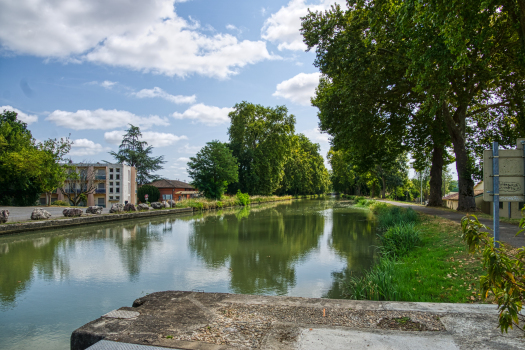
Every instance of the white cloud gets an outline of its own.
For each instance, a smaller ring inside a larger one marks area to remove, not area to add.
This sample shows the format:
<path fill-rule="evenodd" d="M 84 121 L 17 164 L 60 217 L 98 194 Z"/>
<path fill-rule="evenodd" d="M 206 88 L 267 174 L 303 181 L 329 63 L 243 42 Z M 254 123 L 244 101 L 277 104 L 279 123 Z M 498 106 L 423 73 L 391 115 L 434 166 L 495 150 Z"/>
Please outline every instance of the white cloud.
<path fill-rule="evenodd" d="M 190 161 L 190 158 L 184 157 L 180 157 L 175 161 L 178 162 L 184 162 L 186 163 Z"/>
<path fill-rule="evenodd" d="M 221 108 L 213 106 L 208 106 L 201 103 L 192 106 L 188 109 L 182 113 L 175 112 L 171 115 L 176 119 L 189 119 L 198 122 L 206 124 L 211 126 L 225 123 L 229 122 L 228 112 L 229 113 L 235 109 L 231 108 Z"/>
<path fill-rule="evenodd" d="M 111 89 L 116 83 L 117 85 L 117 82 L 113 82 L 109 81 L 105 80 L 107 81 L 102 82 L 100 85 L 105 88 L 107 89 Z"/>
<path fill-rule="evenodd" d="M 146 0 L 142 1 L 126 0 L 55 0 L 51 2 L 44 0 L 19 0 L 17 1 L 2 1 L 2 11 L 0 11 L 0 44 L 3 49 L 18 54 L 26 54 L 44 57 L 52 57 L 76 63 L 87 61 L 116 66 L 121 66 L 140 71 L 183 77 L 194 73 L 219 78 L 224 78 L 237 73 L 239 68 L 264 60 L 275 58 L 268 52 L 264 41 L 241 41 L 229 34 L 205 35 L 208 26 L 201 27 L 199 23 L 191 19 L 186 20 L 176 15 L 173 0 Z"/>
<path fill-rule="evenodd" d="M 290 100 L 295 103 L 303 105 L 310 105 L 310 98 L 314 96 L 315 90 L 319 83 L 320 73 L 313 73 L 309 74 L 301 73 L 292 78 L 284 81 L 278 84 L 274 93 L 273 96 L 279 97 L 283 97 Z"/>
<path fill-rule="evenodd" d="M 321 133 L 320 129 L 318 128 L 313 128 L 315 129 L 306 130 L 302 132 L 305 136 L 309 138 L 312 142 L 317 143 L 324 144 L 328 144 L 329 142 L 329 135 L 325 133 Z"/>
<path fill-rule="evenodd" d="M 141 141 L 146 141 L 150 145 L 156 147 L 164 147 L 169 146 L 181 140 L 186 140 L 188 139 L 185 135 L 179 136 L 169 133 L 164 133 L 148 131 L 143 131 Z M 123 130 L 114 130 L 116 131 L 105 132 L 104 137 L 105 141 L 111 144 L 120 145 L 122 141 L 123 135 L 127 132 Z"/>
<path fill-rule="evenodd" d="M 79 110 L 75 112 L 56 110 L 49 115 L 45 120 L 52 122 L 59 126 L 69 128 L 76 130 L 95 129 L 104 130 L 118 128 L 132 124 L 140 127 L 144 129 L 156 125 L 160 125 L 165 126 L 169 125 L 167 118 L 162 118 L 158 116 L 141 117 L 127 111 L 117 110 L 110 110 L 98 109 L 93 111 L 89 110 Z"/>
<path fill-rule="evenodd" d="M 203 147 L 199 146 L 192 146 L 188 144 L 185 144 L 185 145 L 179 148 L 178 151 L 179 153 L 188 154 L 195 154 Z"/>
<path fill-rule="evenodd" d="M 99 144 L 87 139 L 77 139 L 73 141 L 73 145 L 72 143 L 71 149 L 68 155 L 75 156 L 89 156 L 97 154 L 103 152 L 109 151 L 109 148 L 106 148 Z"/>
<path fill-rule="evenodd" d="M 153 98 L 157 97 L 162 98 L 170 102 L 177 104 L 190 104 L 195 103 L 196 99 L 195 95 L 190 96 L 178 95 L 172 95 L 166 92 L 157 86 L 152 89 L 143 89 L 138 92 L 131 94 L 138 98 Z"/>
<path fill-rule="evenodd" d="M 38 121 L 38 116 L 34 115 L 29 115 L 23 112 L 18 109 L 8 105 L 4 106 L 0 106 L 0 113 L 3 113 L 4 110 L 13 111 L 17 113 L 17 118 L 22 121 L 28 124 L 31 124 Z"/>
<path fill-rule="evenodd" d="M 291 0 L 288 4 L 272 15 L 266 20 L 262 29 L 262 38 L 274 43 L 278 43 L 278 50 L 304 50 L 308 47 L 303 43 L 303 38 L 300 33 L 301 23 L 301 18 L 307 15 L 309 8 L 312 12 L 319 11 L 323 11 L 329 9 L 331 5 L 337 3 L 344 7 L 346 6 L 346 0 L 318 0 L 313 4 L 306 4 L 306 0 Z"/>

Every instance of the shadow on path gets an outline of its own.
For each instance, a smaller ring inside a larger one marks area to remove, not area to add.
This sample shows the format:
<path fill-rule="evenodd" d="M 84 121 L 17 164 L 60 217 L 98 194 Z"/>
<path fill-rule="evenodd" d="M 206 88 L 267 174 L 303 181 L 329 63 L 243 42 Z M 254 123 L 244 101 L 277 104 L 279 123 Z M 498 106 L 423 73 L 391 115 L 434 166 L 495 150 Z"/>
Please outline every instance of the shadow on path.
<path fill-rule="evenodd" d="M 381 201 L 392 205 L 404 207 L 409 207 L 417 211 L 430 215 L 440 216 L 449 220 L 460 223 L 465 214 L 460 212 L 456 212 L 444 209 L 432 207 L 427 207 L 419 205 L 415 205 L 408 203 L 404 203 L 382 200 Z M 515 247 L 521 247 L 525 246 L 525 234 L 516 235 L 519 229 L 518 225 L 500 222 L 500 240 Z M 492 229 L 493 225 L 492 219 L 478 218 L 481 223 Z"/>

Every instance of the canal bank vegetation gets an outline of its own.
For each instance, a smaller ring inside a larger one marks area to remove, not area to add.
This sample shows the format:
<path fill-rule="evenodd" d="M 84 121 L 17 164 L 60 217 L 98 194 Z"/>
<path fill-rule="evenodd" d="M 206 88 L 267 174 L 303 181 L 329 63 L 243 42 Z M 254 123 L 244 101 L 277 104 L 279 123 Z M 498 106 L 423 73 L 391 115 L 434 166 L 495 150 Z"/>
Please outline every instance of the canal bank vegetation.
<path fill-rule="evenodd" d="M 177 208 L 186 208 L 190 207 L 196 210 L 204 210 L 219 209 L 240 206 L 248 206 L 251 204 L 256 204 L 272 202 L 292 200 L 292 196 L 250 196 L 239 191 L 238 194 L 234 196 L 223 195 L 220 200 L 209 199 L 205 198 L 195 198 L 178 201 L 175 206 Z"/>
<path fill-rule="evenodd" d="M 360 276 L 351 276 L 344 283 L 345 293 L 348 298 L 362 300 L 406 301 L 425 302 L 478 302 L 482 300 L 479 290 L 479 277 L 483 273 L 479 254 L 469 255 L 468 248 L 463 241 L 460 225 L 448 220 L 419 213 L 411 209 L 400 208 L 373 201 L 360 201 L 361 205 L 367 205 L 376 213 L 382 246 L 378 248 L 382 256 L 373 267 Z"/>

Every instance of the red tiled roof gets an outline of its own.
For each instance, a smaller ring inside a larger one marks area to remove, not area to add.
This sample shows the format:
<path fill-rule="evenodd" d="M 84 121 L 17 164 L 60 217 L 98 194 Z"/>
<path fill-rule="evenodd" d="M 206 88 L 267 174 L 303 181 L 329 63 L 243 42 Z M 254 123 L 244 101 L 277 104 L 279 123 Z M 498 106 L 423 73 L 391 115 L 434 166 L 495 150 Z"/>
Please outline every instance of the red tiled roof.
<path fill-rule="evenodd" d="M 148 184 L 159 188 L 178 188 L 189 189 L 193 189 L 195 188 L 191 185 L 186 183 L 178 180 L 175 180 L 161 179 Z"/>
<path fill-rule="evenodd" d="M 459 193 L 454 193 L 456 194 L 451 194 L 447 196 L 442 197 L 443 200 L 459 200 Z M 474 197 L 476 197 L 483 194 L 483 190 L 474 190 Z"/>

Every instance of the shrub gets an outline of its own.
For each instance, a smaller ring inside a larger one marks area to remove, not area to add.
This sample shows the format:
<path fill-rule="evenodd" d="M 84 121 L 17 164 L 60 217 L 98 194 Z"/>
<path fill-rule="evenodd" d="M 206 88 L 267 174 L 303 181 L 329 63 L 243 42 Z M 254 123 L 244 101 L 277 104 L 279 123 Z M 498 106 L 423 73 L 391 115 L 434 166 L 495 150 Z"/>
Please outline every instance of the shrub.
<path fill-rule="evenodd" d="M 377 207 L 376 213 L 378 220 L 378 225 L 380 229 L 385 230 L 397 224 L 406 223 L 415 223 L 419 222 L 419 217 L 417 213 L 413 209 L 409 208 L 404 208 L 389 206 L 384 207 Z"/>
<path fill-rule="evenodd" d="M 389 228 L 380 238 L 382 245 L 380 249 L 383 256 L 387 256 L 394 259 L 407 255 L 413 249 L 417 247 L 421 243 L 420 232 L 415 228 L 414 223 L 407 223 L 403 222 Z"/>
<path fill-rule="evenodd" d="M 148 201 L 151 202 L 156 202 L 159 200 L 160 196 L 160 192 L 158 188 L 154 186 L 150 185 L 143 185 L 138 189 L 137 194 L 138 198 L 140 202 L 144 203 L 146 202 L 145 198 L 145 194 L 148 194 Z"/>
<path fill-rule="evenodd" d="M 248 193 L 243 193 L 239 190 L 238 189 L 236 196 L 239 204 L 245 206 L 249 205 L 250 203 L 250 197 Z"/>
<path fill-rule="evenodd" d="M 223 202 L 221 201 L 216 201 L 216 204 L 217 208 L 223 208 Z"/>
<path fill-rule="evenodd" d="M 52 205 L 63 206 L 68 206 L 68 204 L 64 201 L 60 200 L 56 200 L 56 201 L 52 203 Z"/>

